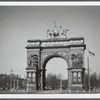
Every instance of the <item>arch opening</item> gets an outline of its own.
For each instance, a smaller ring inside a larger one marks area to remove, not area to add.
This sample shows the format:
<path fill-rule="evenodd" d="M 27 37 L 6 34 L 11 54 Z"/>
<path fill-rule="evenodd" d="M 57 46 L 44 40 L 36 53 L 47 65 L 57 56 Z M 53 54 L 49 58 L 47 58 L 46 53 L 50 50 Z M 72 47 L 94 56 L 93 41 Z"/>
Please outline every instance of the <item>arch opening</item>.
<path fill-rule="evenodd" d="M 68 66 L 67 61 L 63 58 L 59 56 L 53 56 L 49 58 L 44 62 L 43 70 L 44 68 L 43 75 L 43 87 L 44 91 L 46 89 L 59 89 L 60 87 L 60 82 L 62 79 L 62 85 L 63 89 L 67 89 L 68 87 L 68 71 L 67 70 Z"/>

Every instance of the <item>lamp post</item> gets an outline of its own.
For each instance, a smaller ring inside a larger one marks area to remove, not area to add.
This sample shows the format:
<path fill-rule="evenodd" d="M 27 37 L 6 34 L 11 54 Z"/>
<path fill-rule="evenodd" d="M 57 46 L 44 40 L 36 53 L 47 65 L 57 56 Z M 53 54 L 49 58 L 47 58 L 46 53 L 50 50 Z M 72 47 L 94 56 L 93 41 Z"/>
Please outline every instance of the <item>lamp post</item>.
<path fill-rule="evenodd" d="M 10 84 L 10 89 L 12 92 L 12 77 L 13 69 L 10 70 L 11 75 Z"/>
<path fill-rule="evenodd" d="M 99 93 L 100 91 L 100 74 L 99 76 Z"/>
<path fill-rule="evenodd" d="M 64 92 L 63 91 L 62 82 L 62 77 L 60 77 L 60 93 Z"/>
<path fill-rule="evenodd" d="M 19 88 L 19 78 L 17 74 L 17 91 Z"/>

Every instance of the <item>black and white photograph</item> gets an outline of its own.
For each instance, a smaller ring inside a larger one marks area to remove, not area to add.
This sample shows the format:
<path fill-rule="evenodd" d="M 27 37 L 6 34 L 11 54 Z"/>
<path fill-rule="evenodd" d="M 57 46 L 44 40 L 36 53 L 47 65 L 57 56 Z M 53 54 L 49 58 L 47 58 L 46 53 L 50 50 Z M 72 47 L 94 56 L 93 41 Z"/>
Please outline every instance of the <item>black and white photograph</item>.
<path fill-rule="evenodd" d="M 8 5 L 0 5 L 0 95 L 5 94 L 10 94 L 8 95 L 16 94 L 33 95 L 33 96 L 37 94 L 37 96 L 44 95 L 52 94 L 54 95 L 58 94 L 58 97 L 63 94 L 63 96 L 76 94 L 80 95 L 89 95 L 100 94 L 100 36 L 100 6 L 83 5 L 83 6 L 78 5 L 72 6 L 74 5 L 63 5 L 36 5 L 28 6 Z"/>

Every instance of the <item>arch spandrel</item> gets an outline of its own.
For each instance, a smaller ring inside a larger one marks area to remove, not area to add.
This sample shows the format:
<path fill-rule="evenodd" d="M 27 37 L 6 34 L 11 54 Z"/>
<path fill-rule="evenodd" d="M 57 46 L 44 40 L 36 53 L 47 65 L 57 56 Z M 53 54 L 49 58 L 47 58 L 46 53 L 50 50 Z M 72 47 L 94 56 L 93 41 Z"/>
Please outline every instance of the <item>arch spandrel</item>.
<path fill-rule="evenodd" d="M 42 59 L 41 60 L 41 64 L 42 70 L 44 66 L 47 66 L 45 64 L 51 59 L 55 57 L 59 57 L 63 59 L 67 62 L 69 68 L 70 66 L 69 57 L 69 53 L 67 52 L 58 52 L 54 53 L 42 53 L 41 55 Z"/>

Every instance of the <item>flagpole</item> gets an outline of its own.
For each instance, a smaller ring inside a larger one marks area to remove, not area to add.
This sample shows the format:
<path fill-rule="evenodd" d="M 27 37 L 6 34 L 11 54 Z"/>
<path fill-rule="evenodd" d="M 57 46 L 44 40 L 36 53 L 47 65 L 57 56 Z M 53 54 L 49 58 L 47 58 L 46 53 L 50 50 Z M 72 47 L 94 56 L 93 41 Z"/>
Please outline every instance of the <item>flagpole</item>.
<path fill-rule="evenodd" d="M 88 64 L 88 83 L 89 93 L 90 91 L 90 73 L 89 62 L 89 55 L 87 58 L 88 62 L 87 60 Z"/>
<path fill-rule="evenodd" d="M 89 93 L 90 91 L 90 74 L 89 61 L 89 56 L 92 55 L 90 56 L 94 56 L 96 55 L 92 52 L 88 50 L 88 55 L 89 53 L 87 60 L 88 65 L 87 63 L 88 67 L 88 83 Z"/>

